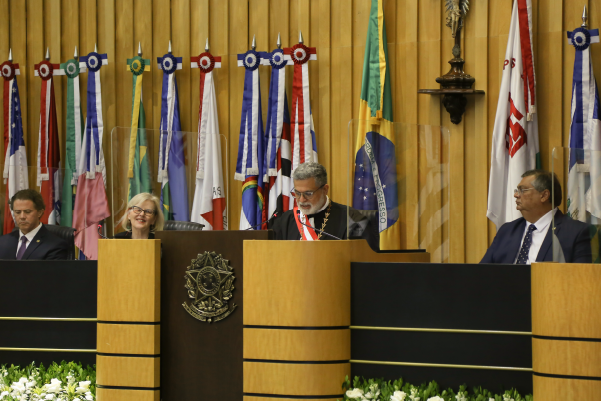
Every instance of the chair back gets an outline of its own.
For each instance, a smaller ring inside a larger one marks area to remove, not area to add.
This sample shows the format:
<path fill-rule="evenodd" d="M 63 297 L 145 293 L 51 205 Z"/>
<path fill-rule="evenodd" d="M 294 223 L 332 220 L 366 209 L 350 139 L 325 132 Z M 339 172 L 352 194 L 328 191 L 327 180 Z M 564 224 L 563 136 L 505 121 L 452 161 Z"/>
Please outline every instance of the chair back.
<path fill-rule="evenodd" d="M 68 255 L 67 260 L 75 260 L 75 250 L 74 235 L 75 229 L 71 227 L 62 226 L 56 225 L 45 225 L 46 228 L 54 235 L 60 238 L 65 240 L 69 245 L 68 250 Z"/>
<path fill-rule="evenodd" d="M 199 223 L 170 220 L 165 221 L 163 230 L 168 231 L 199 231 L 203 229 L 204 225 Z"/>

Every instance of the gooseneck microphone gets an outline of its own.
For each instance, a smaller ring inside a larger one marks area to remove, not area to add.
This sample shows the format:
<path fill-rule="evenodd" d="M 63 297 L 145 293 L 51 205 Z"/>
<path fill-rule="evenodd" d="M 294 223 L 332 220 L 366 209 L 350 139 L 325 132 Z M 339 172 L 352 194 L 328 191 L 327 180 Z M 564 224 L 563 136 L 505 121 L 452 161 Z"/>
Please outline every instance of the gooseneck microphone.
<path fill-rule="evenodd" d="M 301 224 L 314 230 L 321 233 L 338 240 L 342 240 L 341 238 L 337 237 L 319 229 L 313 227 L 302 222 L 302 221 L 300 218 L 300 210 L 297 210 L 297 215 L 299 215 L 299 220 L 298 220 Z"/>
<path fill-rule="evenodd" d="M 102 227 L 102 224 L 98 224 L 97 229 L 98 233 L 101 237 L 105 239 L 110 239 L 104 235 L 101 231 Z"/>
<path fill-rule="evenodd" d="M 277 211 L 275 211 L 270 218 L 256 225 L 250 227 L 244 230 L 251 230 L 255 228 L 264 225 L 262 224 L 266 224 L 269 222 L 278 215 Z"/>

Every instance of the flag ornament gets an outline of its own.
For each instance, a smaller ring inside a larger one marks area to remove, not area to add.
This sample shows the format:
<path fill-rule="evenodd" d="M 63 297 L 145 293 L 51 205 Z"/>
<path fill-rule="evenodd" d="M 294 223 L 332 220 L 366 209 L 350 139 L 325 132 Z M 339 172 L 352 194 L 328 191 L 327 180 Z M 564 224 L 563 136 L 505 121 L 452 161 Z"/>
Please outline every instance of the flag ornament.
<path fill-rule="evenodd" d="M 294 64 L 293 83 L 291 102 L 292 170 L 294 171 L 298 165 L 307 162 L 317 162 L 317 154 L 315 133 L 310 102 L 309 74 L 308 63 L 311 60 L 317 60 L 316 48 L 307 47 L 303 44 L 302 33 L 299 33 L 299 43 L 290 48 L 284 48 L 285 59 L 290 61 Z"/>
<path fill-rule="evenodd" d="M 4 183 L 6 187 L 3 230 L 4 234 L 8 234 L 14 229 L 15 225 L 14 219 L 9 205 L 9 201 L 15 193 L 23 189 L 27 189 L 29 184 L 28 181 L 27 160 L 22 125 L 20 100 L 16 77 L 16 75 L 20 75 L 19 64 L 12 64 L 12 51 L 9 52 L 9 60 L 1 64 L 0 67 L 4 81 L 4 103 L 3 107 L 4 117 L 4 137 L 5 161 L 3 175 Z"/>
<path fill-rule="evenodd" d="M 214 68 L 221 68 L 221 57 L 214 57 L 209 51 L 207 38 L 207 44 L 203 53 L 195 57 L 191 57 L 191 68 L 198 68 L 200 72 L 199 93 L 200 97 L 196 169 L 196 183 L 191 220 L 205 225 L 204 230 L 222 230 L 227 229 L 226 202 L 225 197 L 222 166 L 221 147 L 213 72 Z"/>
<path fill-rule="evenodd" d="M 158 68 L 164 72 L 163 77 L 162 92 L 159 159 L 158 180 L 161 184 L 161 202 L 166 220 L 190 221 L 185 164 L 184 146 L 179 111 L 179 99 L 175 71 L 182 69 L 182 58 L 173 56 L 171 52 L 171 43 L 170 41 L 168 53 L 163 56 L 157 58 Z"/>

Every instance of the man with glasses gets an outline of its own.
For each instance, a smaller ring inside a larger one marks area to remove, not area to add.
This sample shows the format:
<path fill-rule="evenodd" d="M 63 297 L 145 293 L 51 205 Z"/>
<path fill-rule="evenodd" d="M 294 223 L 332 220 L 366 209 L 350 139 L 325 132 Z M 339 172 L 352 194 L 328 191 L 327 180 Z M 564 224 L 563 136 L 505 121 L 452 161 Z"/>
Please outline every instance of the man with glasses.
<path fill-rule="evenodd" d="M 39 221 L 45 210 L 43 198 L 38 192 L 32 189 L 26 189 L 17 192 L 11 199 L 10 204 L 17 228 L 10 233 L 0 237 L 0 259 L 15 260 L 66 260 L 68 256 L 68 245 L 66 241 L 54 235 Z"/>
<path fill-rule="evenodd" d="M 277 240 L 319 240 L 346 239 L 350 237 L 363 237 L 371 243 L 372 239 L 368 237 L 369 229 L 368 219 L 353 209 L 349 209 L 344 205 L 333 202 L 328 196 L 329 186 L 327 182 L 327 170 L 317 162 L 308 162 L 299 165 L 293 173 L 294 188 L 290 193 L 296 200 L 296 204 L 293 210 L 289 210 L 275 219 L 271 227 L 274 231 Z M 347 225 L 350 218 L 351 228 L 351 236 L 347 235 Z"/>
<path fill-rule="evenodd" d="M 484 256 L 480 263 L 530 264 L 534 262 L 553 261 L 553 254 L 560 255 L 559 249 L 554 250 L 552 244 L 552 232 L 557 238 L 566 263 L 591 263 L 591 251 L 589 231 L 588 225 L 564 215 L 558 208 L 562 201 L 562 192 L 560 184 L 556 176 L 549 172 L 542 170 L 528 170 L 522 176 L 522 180 L 513 193 L 516 200 L 516 209 L 520 211 L 523 217 L 502 225 L 499 229 L 492 244 Z"/>

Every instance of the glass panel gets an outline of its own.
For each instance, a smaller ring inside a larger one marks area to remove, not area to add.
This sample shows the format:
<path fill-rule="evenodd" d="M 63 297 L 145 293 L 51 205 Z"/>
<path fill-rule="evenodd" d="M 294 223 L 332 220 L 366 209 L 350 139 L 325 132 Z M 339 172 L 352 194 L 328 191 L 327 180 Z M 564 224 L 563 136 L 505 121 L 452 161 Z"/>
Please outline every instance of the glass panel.
<path fill-rule="evenodd" d="M 112 235 L 124 231 L 123 224 L 132 185 L 142 192 L 146 188 L 150 188 L 150 192 L 160 198 L 164 206 L 165 220 L 192 221 L 204 224 L 206 230 L 211 228 L 194 205 L 195 192 L 199 191 L 199 196 L 204 183 L 210 184 L 212 179 L 197 171 L 197 166 L 204 166 L 203 159 L 198 159 L 199 136 L 197 132 L 173 132 L 171 144 L 181 140 L 181 157 L 174 157 L 173 148 L 164 152 L 161 143 L 161 130 L 139 129 L 137 133 L 141 144 L 146 143 L 147 148 L 139 151 L 140 156 L 147 155 L 146 162 L 140 171 L 148 169 L 149 173 L 139 173 L 130 170 L 130 149 L 131 127 L 116 127 L 111 131 L 110 144 L 110 186 L 108 190 L 112 211 L 109 231 Z M 227 141 L 224 135 L 208 135 L 203 139 L 205 144 L 213 149 L 220 147 L 221 154 L 214 157 L 213 162 L 221 167 L 223 181 L 220 186 L 215 179 L 210 189 L 215 194 L 224 196 L 226 206 L 228 199 L 228 184 Z M 227 206 L 223 217 L 224 229 L 227 229 Z M 167 162 L 168 169 L 162 172 L 158 171 Z M 170 189 L 168 197 L 162 196 L 166 192 L 165 187 Z M 166 142 L 168 133 L 164 132 L 163 138 Z"/>
<path fill-rule="evenodd" d="M 566 263 L 601 263 L 600 252 L 599 230 L 601 226 L 601 152 L 597 151 L 560 147 L 555 147 L 552 153 L 552 172 L 556 174 L 559 181 L 552 186 L 552 202 L 553 208 L 557 207 L 560 213 L 556 212 L 553 221 L 552 254 L 552 261 Z"/>
<path fill-rule="evenodd" d="M 348 154 L 348 179 L 347 202 L 349 207 L 348 232 L 352 237 L 361 236 L 366 238 L 372 247 L 387 250 L 399 249 L 403 250 L 422 249 L 430 253 L 432 262 L 449 262 L 449 224 L 448 226 L 449 180 L 449 130 L 443 127 L 392 123 L 386 125 L 373 125 L 371 121 L 351 120 L 348 126 L 349 147 Z M 367 223 L 361 215 L 367 218 Z M 354 209 L 359 210 L 360 216 Z"/>

